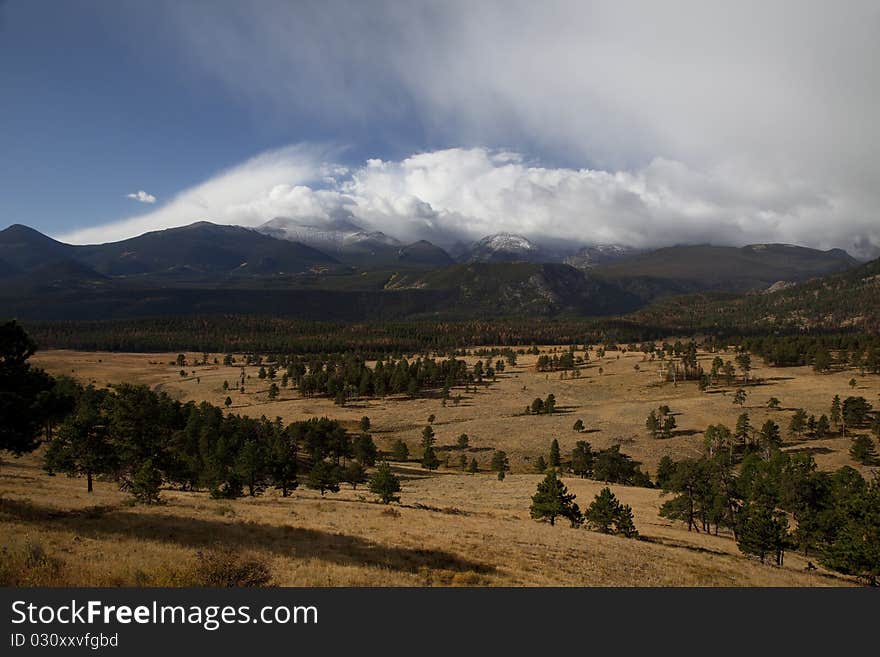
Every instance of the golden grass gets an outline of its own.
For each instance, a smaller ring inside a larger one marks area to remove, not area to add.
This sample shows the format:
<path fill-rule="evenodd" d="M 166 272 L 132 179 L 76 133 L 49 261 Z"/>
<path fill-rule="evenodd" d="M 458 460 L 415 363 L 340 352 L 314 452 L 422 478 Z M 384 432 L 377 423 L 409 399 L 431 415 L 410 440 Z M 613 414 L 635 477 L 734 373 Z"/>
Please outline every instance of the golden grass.
<path fill-rule="evenodd" d="M 219 545 L 247 551 L 269 564 L 274 584 L 296 586 L 418 586 L 422 585 L 593 586 L 750 586 L 801 586 L 850 584 L 849 580 L 825 572 L 807 573 L 804 559 L 790 554 L 783 569 L 740 556 L 730 537 L 697 534 L 659 518 L 656 512 L 663 500 L 657 490 L 613 486 L 615 493 L 632 507 L 643 540 L 635 541 L 531 520 L 528 516 L 529 499 L 540 476 L 516 474 L 499 483 L 493 475 L 439 474 L 424 477 L 421 471 L 400 469 L 404 482 L 401 505 L 382 506 L 360 488 L 322 497 L 316 491 L 298 490 L 287 499 L 271 491 L 260 497 L 226 501 L 211 500 L 205 493 L 162 492 L 167 504 L 153 507 L 131 506 L 113 483 L 97 481 L 94 494 L 87 495 L 83 480 L 43 475 L 36 455 L 5 463 L 0 471 L 0 544 L 18 550 L 23 543 L 38 545 L 59 566 L 56 578 L 24 580 L 27 584 L 120 585 L 173 585 L 187 582 L 199 552 Z M 585 506 L 603 484 L 570 478 L 565 481 Z"/>
<path fill-rule="evenodd" d="M 223 380 L 236 381 L 239 367 L 188 366 L 196 374 L 181 378 L 178 367 L 168 364 L 177 354 L 122 354 L 49 351 L 37 353 L 33 361 L 54 374 L 69 374 L 87 383 L 146 383 L 183 400 L 206 400 L 220 406 L 228 393 L 235 400 L 231 412 L 281 418 L 287 422 L 326 414 L 354 426 L 363 414 L 371 418 L 376 443 L 387 449 L 396 438 L 407 441 L 414 455 L 427 415 L 434 414 L 438 446 L 452 445 L 460 432 L 469 434 L 472 456 L 486 469 L 494 448 L 508 452 L 514 472 L 502 483 L 489 474 L 468 475 L 448 467 L 429 475 L 415 465 L 395 468 L 403 479 L 402 505 L 382 506 L 362 489 L 321 496 L 315 491 L 298 490 L 287 500 L 271 491 L 260 497 L 226 501 L 211 500 L 206 494 L 163 491 L 164 506 L 131 507 L 113 483 L 98 481 L 93 495 L 87 495 L 83 481 L 42 473 L 38 454 L 4 463 L 0 469 L 0 544 L 20 550 L 23 544 L 38 544 L 56 563 L 61 580 L 83 585 L 147 585 L 179 582 L 203 550 L 219 544 L 247 550 L 270 564 L 274 584 L 307 586 L 446 585 L 579 586 L 801 586 L 853 584 L 851 580 L 824 571 L 808 572 L 805 559 L 790 553 L 783 568 L 761 564 L 740 554 L 731 537 L 691 533 L 657 515 L 664 498 L 658 490 L 612 486 L 622 501 L 632 506 L 642 540 L 636 541 L 532 521 L 527 510 L 539 477 L 531 473 L 534 460 L 557 437 L 565 455 L 577 440 L 589 440 L 597 449 L 617 444 L 653 472 L 663 453 L 678 458 L 699 454 L 706 425 L 721 422 L 733 426 L 741 409 L 732 403 L 732 386 L 700 394 L 694 382 L 658 385 L 657 367 L 638 353 L 611 352 L 582 369 L 580 379 L 534 371 L 535 356 L 523 356 L 492 384 L 465 396 L 461 404 L 442 407 L 439 398 L 367 400 L 341 408 L 324 398 L 302 399 L 295 391 L 282 389 L 281 398 L 270 403 L 256 366 L 247 368 L 246 394 L 223 391 Z M 752 374 L 764 382 L 747 387 L 746 409 L 757 427 L 770 416 L 785 429 L 795 407 L 817 415 L 827 411 L 833 395 L 861 394 L 876 404 L 880 383 L 877 377 L 859 377 L 855 392 L 847 384 L 853 372 L 816 375 L 807 368 L 766 368 L 758 365 Z M 823 469 L 851 465 L 846 438 L 790 443 L 785 449 L 811 449 Z M 678 434 L 669 440 L 653 440 L 643 429 L 647 412 L 665 402 L 678 414 Z M 527 403 L 553 392 L 562 413 L 550 416 L 520 416 Z M 599 482 L 565 478 L 583 509 L 601 487 Z M 770 396 L 781 399 L 783 410 L 765 409 Z M 576 434 L 571 427 L 580 417 L 588 431 Z"/>

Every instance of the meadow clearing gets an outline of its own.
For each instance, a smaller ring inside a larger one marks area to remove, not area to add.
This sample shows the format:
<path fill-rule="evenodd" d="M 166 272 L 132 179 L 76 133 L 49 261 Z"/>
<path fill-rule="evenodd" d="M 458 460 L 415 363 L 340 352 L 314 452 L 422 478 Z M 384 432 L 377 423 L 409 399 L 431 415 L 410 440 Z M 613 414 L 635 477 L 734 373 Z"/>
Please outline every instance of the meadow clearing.
<path fill-rule="evenodd" d="M 807 368 L 768 368 L 755 360 L 748 386 L 740 380 L 701 392 L 694 381 L 661 384 L 657 365 L 638 352 L 607 351 L 600 359 L 594 353 L 576 376 L 535 371 L 536 354 L 523 354 L 493 382 L 462 395 L 461 403 L 442 405 L 440 398 L 393 397 L 356 401 L 340 406 L 325 398 L 303 399 L 296 390 L 281 388 L 278 399 L 268 400 L 268 380 L 258 378 L 259 366 L 246 367 L 246 393 L 224 390 L 223 381 L 237 381 L 241 367 L 210 364 L 187 366 L 183 377 L 173 355 L 47 351 L 36 354 L 31 362 L 55 375 L 66 374 L 97 386 L 123 382 L 148 384 L 184 401 L 207 401 L 222 407 L 227 394 L 233 399 L 229 412 L 294 421 L 321 415 L 344 421 L 354 430 L 362 415 L 370 416 L 372 436 L 383 451 L 398 439 L 406 441 L 415 460 L 421 431 L 432 413 L 438 448 L 454 445 L 461 433 L 469 435 L 468 458 L 476 458 L 482 471 L 474 475 L 458 469 L 455 450 L 437 449 L 442 464 L 450 453 L 450 464 L 428 473 L 415 462 L 393 464 L 403 483 L 400 504 L 381 505 L 362 487 L 321 495 L 302 486 L 287 499 L 272 490 L 252 499 L 213 500 L 203 492 L 163 491 L 163 506 L 132 506 L 113 482 L 98 481 L 90 496 L 82 480 L 43 473 L 39 452 L 0 464 L 0 542 L 11 555 L 38 544 L 67 582 L 93 585 L 174 584 L 200 551 L 220 544 L 260 556 L 270 564 L 273 582 L 280 585 L 507 585 L 518 586 L 739 585 L 800 586 L 853 584 L 854 580 L 819 568 L 807 569 L 808 559 L 790 552 L 780 568 L 741 555 L 730 535 L 689 532 L 683 524 L 660 518 L 661 490 L 612 485 L 613 492 L 632 509 L 641 540 L 636 541 L 529 519 L 529 501 L 541 476 L 534 473 L 534 462 L 558 438 L 564 460 L 578 440 L 587 440 L 597 449 L 617 444 L 653 475 L 664 453 L 675 459 L 700 455 L 706 425 L 722 423 L 732 427 L 741 411 L 750 413 L 754 427 L 771 417 L 785 430 L 793 412 L 828 413 L 832 396 L 860 395 L 877 405 L 880 379 L 847 370 L 820 375 Z M 821 440 L 786 440 L 784 450 L 811 450 L 820 469 L 854 466 L 867 476 L 870 469 L 856 464 L 848 455 L 849 439 L 834 434 Z M 671 439 L 654 439 L 645 430 L 646 414 L 664 403 L 676 414 L 677 430 Z M 583 509 L 604 483 L 563 476 Z M 512 471 L 502 482 L 488 468 L 494 449 L 507 451 Z M 553 393 L 559 412 L 549 415 L 524 415 L 527 404 Z M 743 408 L 733 403 L 733 391 L 741 385 L 748 392 Z M 780 409 L 767 409 L 769 397 L 780 399 Z M 577 418 L 584 421 L 583 433 L 571 429 Z M 186 354 L 189 362 L 201 361 L 202 354 Z M 543 346 L 542 354 L 562 348 Z M 716 354 L 700 354 L 703 362 Z"/>

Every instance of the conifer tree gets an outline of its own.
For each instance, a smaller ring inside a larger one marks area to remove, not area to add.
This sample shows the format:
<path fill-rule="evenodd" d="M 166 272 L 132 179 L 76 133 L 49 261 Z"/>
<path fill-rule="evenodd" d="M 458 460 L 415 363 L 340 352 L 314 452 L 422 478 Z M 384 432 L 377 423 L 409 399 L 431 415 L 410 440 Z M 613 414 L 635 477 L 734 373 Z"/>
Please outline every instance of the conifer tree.
<path fill-rule="evenodd" d="M 399 439 L 393 444 L 392 451 L 394 460 L 399 461 L 405 462 L 409 460 L 409 451 L 408 447 L 406 443 Z"/>
<path fill-rule="evenodd" d="M 549 463 L 550 467 L 555 468 L 560 467 L 561 463 L 560 447 L 557 439 L 553 439 L 551 443 L 549 454 Z"/>
<path fill-rule="evenodd" d="M 431 471 L 435 470 L 440 466 L 440 462 L 436 455 L 434 448 L 429 445 L 424 451 L 422 462 L 422 467 Z"/>
<path fill-rule="evenodd" d="M 530 514 L 533 519 L 548 519 L 551 525 L 555 525 L 555 521 L 557 517 L 567 518 L 573 526 L 578 526 L 583 520 L 581 513 L 575 501 L 575 495 L 568 492 L 567 487 L 558 477 L 554 470 L 549 470 L 543 481 L 539 483 L 530 508 Z"/>
<path fill-rule="evenodd" d="M 619 534 L 628 538 L 633 538 L 639 536 L 634 524 L 631 506 L 622 504 L 608 487 L 604 487 L 596 496 L 584 514 L 585 519 L 593 530 L 603 533 Z"/>
<path fill-rule="evenodd" d="M 371 479 L 369 484 L 370 492 L 379 496 L 381 503 L 388 504 L 393 501 L 399 501 L 399 496 L 394 495 L 401 490 L 400 479 L 392 472 L 389 463 L 383 461 L 377 468 Z"/>

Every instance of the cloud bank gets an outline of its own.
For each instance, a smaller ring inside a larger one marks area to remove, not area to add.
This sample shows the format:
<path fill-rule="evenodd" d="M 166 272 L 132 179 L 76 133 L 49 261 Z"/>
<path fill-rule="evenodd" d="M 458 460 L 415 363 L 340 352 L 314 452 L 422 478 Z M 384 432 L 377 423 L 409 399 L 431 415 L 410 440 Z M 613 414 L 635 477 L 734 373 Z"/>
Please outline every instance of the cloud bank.
<path fill-rule="evenodd" d="M 102 239 L 202 218 L 253 225 L 272 216 L 351 217 L 405 239 L 414 236 L 454 239 L 505 230 L 563 239 L 620 242 L 651 247 L 672 242 L 742 243 L 777 240 L 877 255 L 880 199 L 880 120 L 880 80 L 875 70 L 880 54 L 880 6 L 868 0 L 834 3 L 805 0 L 745 0 L 736 3 L 699 0 L 542 2 L 445 0 L 441 2 L 262 2 L 258 12 L 245 3 L 218 0 L 209 7 L 170 1 L 149 6 L 170 29 L 163 48 L 174 47 L 189 74 L 218 81 L 230 91 L 230 101 L 245 105 L 263 119 L 314 126 L 348 144 L 365 135 L 398 135 L 405 144 L 398 152 L 425 151 L 387 161 L 344 162 L 302 146 L 258 157 L 179 195 L 160 209 L 115 226 L 77 233 L 77 239 Z"/>
<path fill-rule="evenodd" d="M 155 211 L 61 236 L 66 242 L 83 243 L 117 240 L 145 232 L 203 220 L 255 227 L 275 217 L 289 217 L 309 225 L 324 225 L 345 220 L 407 240 L 426 239 L 445 245 L 503 231 L 519 233 L 539 241 L 587 244 L 612 243 L 648 247 L 690 242 L 738 245 L 759 242 L 790 242 L 821 248 L 841 247 L 865 256 L 880 239 L 878 222 L 852 214 L 845 200 L 798 180 L 775 181 L 753 176 L 747 168 L 732 164 L 699 172 L 678 161 L 657 158 L 635 171 L 608 171 L 597 169 L 549 168 L 530 162 L 519 153 L 478 148 L 454 148 L 416 154 L 398 161 L 369 160 L 354 169 L 333 163 L 327 150 L 301 145 L 264 153 L 183 192 Z"/>
<path fill-rule="evenodd" d="M 141 202 L 141 203 L 154 204 L 157 200 L 155 196 L 146 192 L 142 190 L 137 191 L 139 192 L 127 194 L 126 197 Z"/>

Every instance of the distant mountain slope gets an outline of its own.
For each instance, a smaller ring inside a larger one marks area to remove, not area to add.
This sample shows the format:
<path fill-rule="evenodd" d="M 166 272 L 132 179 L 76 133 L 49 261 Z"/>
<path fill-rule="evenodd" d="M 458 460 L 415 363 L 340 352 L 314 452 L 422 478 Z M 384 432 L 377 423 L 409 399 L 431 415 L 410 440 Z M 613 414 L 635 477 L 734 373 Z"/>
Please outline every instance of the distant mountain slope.
<path fill-rule="evenodd" d="M 6 263 L 16 270 L 25 271 L 51 263 L 72 258 L 75 247 L 57 241 L 29 227 L 15 223 L 0 232 L 0 260 Z"/>
<path fill-rule="evenodd" d="M 170 271 L 208 273 L 252 273 L 301 272 L 317 265 L 335 265 L 337 260 L 313 248 L 299 243 L 276 239 L 246 228 L 218 225 L 207 222 L 199 222 L 183 227 L 151 232 L 131 239 L 106 244 L 76 247 L 75 257 L 79 261 L 106 275 L 113 276 L 158 273 Z"/>
<path fill-rule="evenodd" d="M 781 288 L 771 292 L 741 296 L 706 294 L 679 297 L 666 300 L 636 312 L 631 318 L 635 321 L 676 330 L 691 331 L 714 330 L 742 332 L 776 330 L 827 330 L 834 331 L 850 329 L 875 332 L 880 331 L 880 259 L 847 271 Z"/>
<path fill-rule="evenodd" d="M 542 264 L 518 262 L 514 263 L 464 263 L 422 274 L 405 274 L 393 277 L 385 287 L 389 290 L 415 289 L 424 290 L 447 290 L 454 293 L 455 307 L 438 310 L 442 313 L 481 316 L 529 315 L 549 315 L 561 313 L 571 313 L 596 316 L 630 311 L 640 305 L 637 298 L 606 282 L 589 277 L 584 272 L 563 264 L 548 263 Z"/>
<path fill-rule="evenodd" d="M 257 228 L 259 232 L 281 239 L 294 240 L 311 246 L 331 255 L 339 261 L 362 269 L 405 268 L 428 268 L 452 264 L 452 259 L 443 249 L 423 240 L 404 246 L 399 240 L 382 232 L 365 230 L 350 220 L 344 219 L 326 222 L 306 222 L 278 216 Z"/>
<path fill-rule="evenodd" d="M 639 255 L 642 251 L 629 247 L 612 244 L 596 244 L 596 245 L 584 247 L 578 250 L 575 254 L 565 257 L 563 261 L 564 263 L 580 269 L 592 269 L 599 266 L 616 262 Z"/>
<path fill-rule="evenodd" d="M 539 245 L 524 236 L 510 233 L 504 232 L 486 236 L 463 249 L 457 259 L 461 262 L 538 262 L 550 261 L 551 259 Z"/>
<path fill-rule="evenodd" d="M 825 251 L 783 244 L 765 244 L 738 248 L 706 245 L 689 245 L 664 248 L 598 266 L 593 270 L 599 275 L 616 282 L 647 300 L 673 295 L 705 291 L 742 293 L 764 289 L 780 281 L 800 281 L 846 270 L 859 264 L 856 260 L 840 249 Z"/>

